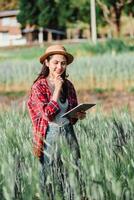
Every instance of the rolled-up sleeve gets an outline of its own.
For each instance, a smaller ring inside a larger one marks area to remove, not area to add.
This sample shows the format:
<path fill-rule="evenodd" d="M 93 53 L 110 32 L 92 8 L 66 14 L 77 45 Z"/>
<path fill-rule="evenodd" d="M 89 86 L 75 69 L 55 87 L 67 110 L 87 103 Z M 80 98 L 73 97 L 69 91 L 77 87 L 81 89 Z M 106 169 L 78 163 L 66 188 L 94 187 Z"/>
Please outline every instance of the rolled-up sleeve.
<path fill-rule="evenodd" d="M 47 92 L 48 91 L 42 92 L 39 87 L 33 87 L 32 90 L 32 95 L 33 101 L 36 105 L 36 107 L 37 111 L 35 112 L 39 112 L 39 115 L 46 120 L 52 121 L 54 117 L 55 117 L 58 112 L 60 112 L 60 108 L 57 102 L 53 100 L 49 100 Z"/>

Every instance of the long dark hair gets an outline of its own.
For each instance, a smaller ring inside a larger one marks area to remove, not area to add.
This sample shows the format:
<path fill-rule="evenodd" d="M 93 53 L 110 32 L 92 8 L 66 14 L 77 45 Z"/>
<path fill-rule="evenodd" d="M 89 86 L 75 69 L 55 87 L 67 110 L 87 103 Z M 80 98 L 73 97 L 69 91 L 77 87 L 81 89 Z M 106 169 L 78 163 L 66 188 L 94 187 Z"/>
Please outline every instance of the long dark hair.
<path fill-rule="evenodd" d="M 63 103 L 66 101 L 68 90 L 66 78 L 69 76 L 66 74 L 66 69 L 63 74 L 61 76 L 64 81 L 62 87 L 60 98 L 60 101 Z M 45 61 L 44 61 L 41 71 L 38 75 L 36 79 L 35 79 L 33 83 L 35 83 L 37 80 L 45 78 L 49 75 L 49 67 L 47 67 Z M 53 56 L 49 56 L 45 59 L 49 62 L 52 57 Z"/>

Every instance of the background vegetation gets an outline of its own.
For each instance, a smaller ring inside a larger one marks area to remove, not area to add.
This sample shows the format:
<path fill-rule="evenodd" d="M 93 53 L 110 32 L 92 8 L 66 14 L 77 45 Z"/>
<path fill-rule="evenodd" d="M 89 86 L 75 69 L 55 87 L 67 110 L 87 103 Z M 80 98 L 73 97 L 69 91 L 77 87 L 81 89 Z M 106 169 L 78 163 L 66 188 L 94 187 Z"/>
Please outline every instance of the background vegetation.
<path fill-rule="evenodd" d="M 20 104 L 16 101 L 11 104 L 12 105 L 5 110 L 2 106 L 0 114 L 0 200 L 32 200 L 39 199 L 44 200 L 40 191 L 39 178 L 40 165 L 37 159 L 33 157 L 32 148 L 32 126 L 27 112 L 26 103 L 27 94 L 33 81 L 41 69 L 38 59 L 48 45 L 46 42 L 44 47 L 35 46 L 8 48 L 0 49 L 0 97 L 7 96 L 12 99 L 17 99 L 18 97 L 26 95 L 26 98 L 22 100 Z M 98 104 L 92 111 L 88 113 L 86 119 L 77 123 L 75 129 L 80 146 L 81 154 L 81 160 L 80 171 L 84 184 L 82 186 L 90 200 L 134 200 L 134 147 L 134 139 L 133 135 L 134 129 L 134 122 L 133 115 L 130 114 L 125 106 L 121 111 L 115 110 L 110 114 L 104 114 L 100 104 L 100 108 Z M 71 41 L 70 44 L 65 43 L 65 47 L 75 56 L 75 62 L 68 69 L 69 77 L 75 84 L 77 91 L 108 91 L 121 91 L 134 92 L 134 39 L 119 38 L 120 40 L 114 39 L 98 42 L 95 46 L 89 41 L 73 44 Z M 27 24 L 31 26 L 47 28 L 52 28 L 65 31 L 70 26 L 74 26 L 79 23 L 86 23 L 90 27 L 90 0 L 37 0 L 0 0 L 0 11 L 7 10 L 18 9 L 21 11 L 17 17 L 23 29 Z M 133 18 L 134 12 L 134 0 L 96 0 L 97 28 L 109 25 L 112 36 L 119 36 L 121 31 L 121 16 L 126 14 L 129 19 Z M 66 180 L 64 191 L 67 200 L 69 200 L 67 189 L 69 183 L 74 191 L 75 199 L 80 200 L 79 190 L 75 175 L 75 165 L 73 165 L 71 158 L 71 153 L 63 143 L 62 155 L 64 166 L 67 169 L 69 176 Z M 58 189 L 56 188 L 56 200 L 61 199 Z M 114 26 L 117 34 L 113 35 L 112 30 Z M 52 178 L 50 174 L 49 179 L 51 183 Z M 55 188 L 56 184 L 52 184 Z M 53 180 L 56 183 L 57 179 Z"/>
<path fill-rule="evenodd" d="M 119 114 L 117 110 L 108 115 L 104 115 L 98 104 L 93 112 L 89 113 L 84 121 L 78 122 L 75 128 L 79 143 L 82 157 L 80 171 L 86 186 L 82 185 L 83 189 L 86 191 L 86 195 L 92 200 L 116 200 L 120 199 L 130 200 L 134 198 L 134 178 L 133 174 L 134 166 L 134 154 L 133 150 L 134 140 L 133 136 L 134 126 L 133 115 L 130 115 L 125 107 Z M 33 157 L 32 150 L 32 131 L 31 122 L 28 115 L 26 107 L 26 99 L 19 105 L 14 103 L 11 107 L 6 110 L 1 110 L 0 117 L 0 192 L 0 199 L 5 200 L 34 200 L 39 196 L 43 200 L 39 183 L 39 172 L 40 166 L 38 160 Z M 134 80 L 133 75 L 134 71 L 133 46 L 133 40 L 124 42 L 121 40 L 113 40 L 105 42 L 100 42 L 95 46 L 86 43 L 72 44 L 66 44 L 65 47 L 75 55 L 75 62 L 68 69 L 70 77 L 75 84 L 77 90 L 115 90 L 119 89 L 128 91 L 134 87 Z M 44 52 L 44 48 L 35 46 L 36 47 L 7 49 L 7 48 L 0 50 L 0 85 L 1 93 L 9 96 L 18 95 L 23 96 L 29 89 L 34 79 L 40 71 L 40 65 L 37 58 Z M 79 200 L 80 198 L 78 186 L 75 177 L 75 167 L 71 160 L 71 153 L 63 144 L 62 156 L 65 168 L 68 168 L 69 179 L 66 179 L 66 184 L 65 189 L 66 199 L 68 199 L 67 190 L 67 184 L 70 184 L 74 191 L 75 199 Z M 59 191 L 56 189 L 56 200 L 61 200 Z M 50 182 L 52 177 L 50 175 Z"/>
<path fill-rule="evenodd" d="M 133 47 L 132 39 L 129 45 L 129 41 L 123 42 L 123 40 L 117 40 L 113 39 L 105 42 L 99 42 L 95 45 L 88 43 L 69 44 L 65 44 L 66 48 L 75 56 L 75 61 L 72 66 L 68 68 L 68 72 L 70 75 L 70 79 L 75 83 L 77 90 L 94 90 L 98 88 L 106 90 L 117 90 L 119 89 L 129 91 L 134 87 L 133 68 L 134 64 L 133 53 L 134 45 Z M 44 47 L 39 47 L 35 46 L 37 47 L 21 48 L 9 49 L 5 49 L 0 50 L 0 56 L 1 60 L 0 65 L 0 75 L 1 73 L 0 82 L 1 86 L 0 87 L 1 92 L 14 91 L 27 91 L 30 87 L 33 81 L 36 77 L 40 70 L 41 66 L 39 62 L 39 57 L 44 53 Z"/>
<path fill-rule="evenodd" d="M 26 27 L 27 24 L 31 26 L 33 25 L 37 27 L 49 28 L 62 30 L 66 30 L 68 23 L 76 23 L 77 21 L 86 23 L 90 25 L 90 1 L 88 0 L 76 0 L 78 1 L 72 0 L 65 0 L 67 1 L 61 0 L 28 0 L 30 1 L 24 0 L 8 0 L 10 1 L 1 0 L 0 3 L 0 10 L 8 10 L 17 9 L 21 10 L 17 17 L 22 26 L 22 28 Z M 96 0 L 96 12 L 97 26 L 101 25 L 102 26 L 107 24 L 109 25 L 109 29 L 111 29 L 111 34 L 113 35 L 113 27 L 115 27 L 116 31 L 115 35 L 114 36 L 118 36 L 120 35 L 121 25 L 121 16 L 125 14 L 126 15 L 132 17 L 133 17 L 134 13 L 134 0 Z"/>
<path fill-rule="evenodd" d="M 133 147 L 134 141 L 133 136 L 134 126 L 134 122 L 131 116 L 126 111 L 119 114 L 115 112 L 109 117 L 104 116 L 99 111 L 95 114 L 90 114 L 83 122 L 79 122 L 75 128 L 80 145 L 81 153 L 81 174 L 86 184 L 85 188 L 88 198 L 98 200 L 110 199 L 108 200 L 124 199 L 128 200 L 133 199 L 134 195 L 134 186 L 133 188 L 134 180 L 133 174 L 134 166 L 134 156 Z M 39 171 L 40 167 L 38 161 L 34 159 L 32 154 L 31 135 L 32 132 L 31 127 L 31 123 L 24 106 L 22 110 L 14 110 L 5 113 L 1 111 L 0 118 L 0 172 L 1 181 L 0 184 L 0 198 L 3 200 L 19 199 L 30 200 L 34 199 L 37 193 L 41 195 L 39 183 Z M 71 154 L 64 145 L 62 155 L 63 161 L 68 170 L 70 178 L 69 180 L 71 185 L 75 192 L 75 199 L 80 199 L 79 192 L 75 178 L 75 167 L 71 160 Z M 57 190 L 57 200 L 61 199 Z M 65 186 L 66 199 L 68 199 Z"/>

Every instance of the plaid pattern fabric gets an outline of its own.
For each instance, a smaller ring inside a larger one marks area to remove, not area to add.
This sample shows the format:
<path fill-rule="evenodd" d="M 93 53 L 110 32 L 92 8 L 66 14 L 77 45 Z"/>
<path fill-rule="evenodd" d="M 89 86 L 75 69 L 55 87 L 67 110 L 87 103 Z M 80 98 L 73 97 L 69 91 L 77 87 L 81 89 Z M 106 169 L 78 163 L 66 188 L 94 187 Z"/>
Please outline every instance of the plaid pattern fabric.
<path fill-rule="evenodd" d="M 60 108 L 57 102 L 53 100 L 51 100 L 51 97 L 52 95 L 47 82 L 46 79 L 40 79 L 34 83 L 31 89 L 31 90 L 27 103 L 28 108 L 31 120 L 32 120 L 34 137 L 33 138 L 34 150 L 34 154 L 39 157 L 43 151 L 43 141 L 45 137 L 48 124 L 48 121 L 53 121 L 54 118 L 59 111 L 60 113 Z M 74 107 L 78 104 L 77 99 L 76 93 L 72 83 L 68 80 L 67 79 L 68 91 L 67 97 L 68 101 L 68 110 L 72 109 Z M 76 124 L 77 119 L 70 119 L 70 123 L 74 124 L 75 122 Z"/>

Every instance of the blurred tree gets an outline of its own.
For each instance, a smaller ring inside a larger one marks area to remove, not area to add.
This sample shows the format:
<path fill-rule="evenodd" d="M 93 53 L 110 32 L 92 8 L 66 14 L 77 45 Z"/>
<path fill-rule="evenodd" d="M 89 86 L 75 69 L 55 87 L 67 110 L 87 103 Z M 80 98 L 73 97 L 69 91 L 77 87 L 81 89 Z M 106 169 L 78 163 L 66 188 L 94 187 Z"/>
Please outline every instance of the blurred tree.
<path fill-rule="evenodd" d="M 127 6 L 127 7 L 131 7 L 131 2 L 132 4 L 133 0 L 96 0 L 101 9 L 102 9 L 104 18 L 110 25 L 111 26 L 115 25 L 116 29 L 116 36 L 119 36 L 120 34 L 120 27 L 121 25 L 120 21 L 123 9 Z"/>
<path fill-rule="evenodd" d="M 38 25 L 38 21 L 39 9 L 37 5 L 37 1 L 35 0 L 19 0 L 19 7 L 20 11 L 17 17 L 18 20 L 21 24 L 23 29 L 26 25 L 27 24 L 28 24 L 32 26 L 33 25 Z"/>
<path fill-rule="evenodd" d="M 88 0 L 72 0 L 71 2 L 70 11 L 71 9 L 70 15 L 71 13 L 70 17 L 70 21 L 74 22 L 79 21 L 80 21 L 90 24 L 91 18 L 90 11 L 91 13 L 90 8 L 90 1 Z M 98 5 L 96 5 L 96 20 L 98 24 L 101 24 L 105 22 L 102 19 L 102 15 L 103 15 L 102 11 Z"/>
<path fill-rule="evenodd" d="M 89 23 L 90 21 L 90 4 L 89 0 L 72 0 L 70 3 L 70 11 L 71 9 L 70 21 L 75 22 L 79 20 L 80 21 L 86 22 Z"/>
<path fill-rule="evenodd" d="M 129 23 L 131 28 L 129 29 L 129 33 L 130 37 L 132 37 L 133 39 L 134 35 L 134 28 L 133 24 L 134 12 L 134 0 L 132 2 L 126 6 L 124 12 L 125 10 L 125 12 L 129 17 Z"/>
<path fill-rule="evenodd" d="M 133 18 L 134 16 L 134 0 L 132 0 L 132 2 L 131 3 L 126 5 L 125 9 L 125 13 L 132 16 Z"/>
<path fill-rule="evenodd" d="M 57 28 L 58 26 L 58 17 L 60 17 L 58 13 L 58 10 L 55 8 L 57 8 L 56 6 L 56 2 L 53 0 L 38 0 L 37 3 L 39 10 L 40 11 L 38 17 L 38 24 L 42 27 L 53 28 Z"/>
<path fill-rule="evenodd" d="M 0 11 L 9 10 L 11 10 L 18 9 L 19 1 L 17 0 L 0 0 Z"/>
<path fill-rule="evenodd" d="M 71 2 L 71 0 L 65 0 L 67 1 L 63 0 L 56 0 L 56 4 L 57 3 L 56 7 L 58 14 L 58 22 L 59 26 L 63 29 L 65 29 L 67 25 L 67 22 L 70 21 L 70 18 L 72 11 L 70 8 Z"/>
<path fill-rule="evenodd" d="M 70 0 L 65 1 L 63 0 L 28 0 L 30 1 L 24 0 L 20 0 L 20 2 L 19 6 L 20 12 L 18 16 L 17 17 L 18 20 L 21 24 L 23 28 L 24 26 L 25 28 L 26 24 L 32 25 L 36 25 L 40 27 L 47 28 L 63 30 L 65 31 L 67 22 L 70 16 L 70 9 L 69 11 Z"/>

